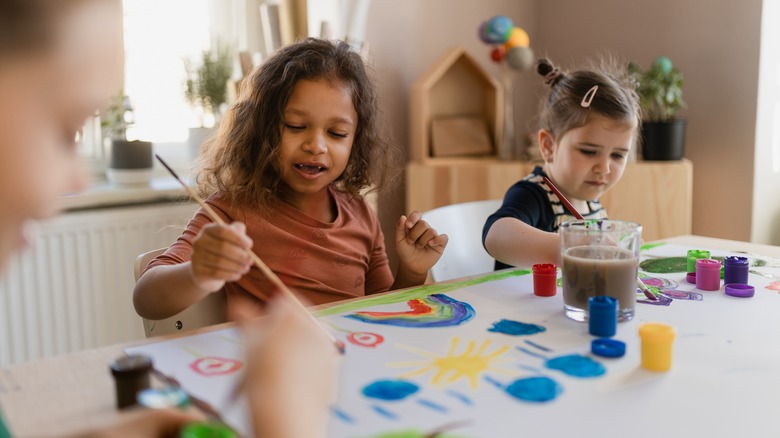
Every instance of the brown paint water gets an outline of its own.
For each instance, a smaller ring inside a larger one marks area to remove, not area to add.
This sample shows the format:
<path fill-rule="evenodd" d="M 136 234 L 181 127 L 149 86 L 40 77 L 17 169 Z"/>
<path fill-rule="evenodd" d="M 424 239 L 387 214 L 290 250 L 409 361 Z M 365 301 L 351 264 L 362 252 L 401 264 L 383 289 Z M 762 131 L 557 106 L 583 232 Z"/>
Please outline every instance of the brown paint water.
<path fill-rule="evenodd" d="M 618 321 L 627 321 L 633 318 L 636 299 L 637 266 L 638 261 L 634 254 L 630 251 L 611 246 L 578 246 L 567 249 L 562 258 L 562 284 L 564 305 L 566 316 L 577 321 L 585 321 L 587 317 L 587 311 L 588 299 L 593 296 L 607 295 L 618 300 Z"/>

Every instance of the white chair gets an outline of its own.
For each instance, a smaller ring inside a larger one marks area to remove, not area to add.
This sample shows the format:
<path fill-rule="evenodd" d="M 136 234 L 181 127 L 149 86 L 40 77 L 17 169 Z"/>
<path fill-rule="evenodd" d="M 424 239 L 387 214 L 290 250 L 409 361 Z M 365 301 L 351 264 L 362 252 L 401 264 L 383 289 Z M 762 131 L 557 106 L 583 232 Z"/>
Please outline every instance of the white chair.
<path fill-rule="evenodd" d="M 211 294 L 206 298 L 175 315 L 161 320 L 150 320 L 142 317 L 146 338 L 175 333 L 226 322 L 226 307 L 227 301 L 225 292 L 223 291 Z M 152 259 L 163 253 L 167 248 L 161 248 L 144 253 L 138 256 L 134 264 L 134 270 L 136 283 L 140 277 L 142 272 Z"/>
<path fill-rule="evenodd" d="M 469 202 L 440 207 L 423 213 L 422 217 L 427 222 L 440 234 L 448 234 L 449 242 L 439 261 L 432 268 L 430 272 L 433 281 L 443 281 L 492 271 L 494 267 L 494 259 L 487 253 L 482 244 L 482 230 L 487 218 L 499 208 L 502 200 L 486 200 L 482 201 Z"/>

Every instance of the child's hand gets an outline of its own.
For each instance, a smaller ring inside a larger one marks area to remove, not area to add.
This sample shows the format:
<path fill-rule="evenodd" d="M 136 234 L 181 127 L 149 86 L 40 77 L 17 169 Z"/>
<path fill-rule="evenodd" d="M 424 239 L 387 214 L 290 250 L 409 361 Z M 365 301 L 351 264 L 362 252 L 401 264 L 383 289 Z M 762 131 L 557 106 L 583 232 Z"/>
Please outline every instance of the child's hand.
<path fill-rule="evenodd" d="M 194 282 L 203 290 L 214 292 L 222 288 L 227 281 L 237 281 L 251 269 L 252 260 L 249 254 L 253 244 L 252 240 L 246 235 L 246 229 L 244 223 L 234 222 L 226 226 L 215 224 L 210 224 L 203 227 L 193 242 L 193 252 L 191 258 L 192 274 Z"/>
<path fill-rule="evenodd" d="M 242 387 L 246 391 L 254 426 L 254 437 L 306 437 L 317 438 L 326 436 L 329 413 L 328 406 L 335 401 L 338 371 L 338 352 L 313 320 L 300 307 L 292 304 L 286 296 L 279 296 L 272 299 L 267 306 L 267 316 L 254 319 L 242 325 L 246 349 L 246 366 Z"/>
<path fill-rule="evenodd" d="M 400 284 L 397 277 L 395 286 L 399 287 L 420 284 L 424 281 L 428 271 L 439 259 L 448 242 L 448 235 L 440 235 L 423 220 L 420 212 L 415 210 L 408 216 L 402 215 L 396 225 L 395 239 L 397 252 L 399 259 L 399 276 L 404 275 L 411 277 L 422 278 L 422 281 L 413 280 L 410 284 Z"/>

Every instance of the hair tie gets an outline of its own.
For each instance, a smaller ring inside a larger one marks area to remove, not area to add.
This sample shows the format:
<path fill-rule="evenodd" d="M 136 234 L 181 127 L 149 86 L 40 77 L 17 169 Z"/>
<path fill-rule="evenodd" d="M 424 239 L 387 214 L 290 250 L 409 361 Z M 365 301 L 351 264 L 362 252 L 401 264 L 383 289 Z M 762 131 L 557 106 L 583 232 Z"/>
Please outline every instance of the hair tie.
<path fill-rule="evenodd" d="M 549 72 L 544 76 L 544 81 L 545 85 L 552 86 L 560 75 L 560 70 L 556 67 Z"/>
<path fill-rule="evenodd" d="M 583 97 L 580 104 L 582 108 L 588 108 L 591 104 L 591 103 L 595 96 L 598 89 L 598 85 L 595 85 L 589 89 Z"/>

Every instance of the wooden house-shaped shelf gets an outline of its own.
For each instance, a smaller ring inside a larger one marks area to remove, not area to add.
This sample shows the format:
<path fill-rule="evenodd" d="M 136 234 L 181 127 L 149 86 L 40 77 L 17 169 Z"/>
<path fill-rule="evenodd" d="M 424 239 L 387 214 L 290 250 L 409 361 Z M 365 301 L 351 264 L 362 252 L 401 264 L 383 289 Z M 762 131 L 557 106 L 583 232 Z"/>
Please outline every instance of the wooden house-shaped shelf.
<path fill-rule="evenodd" d="M 500 140 L 504 121 L 504 99 L 502 86 L 469 55 L 463 47 L 455 47 L 446 52 L 412 84 L 410 99 L 410 158 L 415 161 L 433 161 L 446 157 L 495 157 L 497 144 Z"/>

